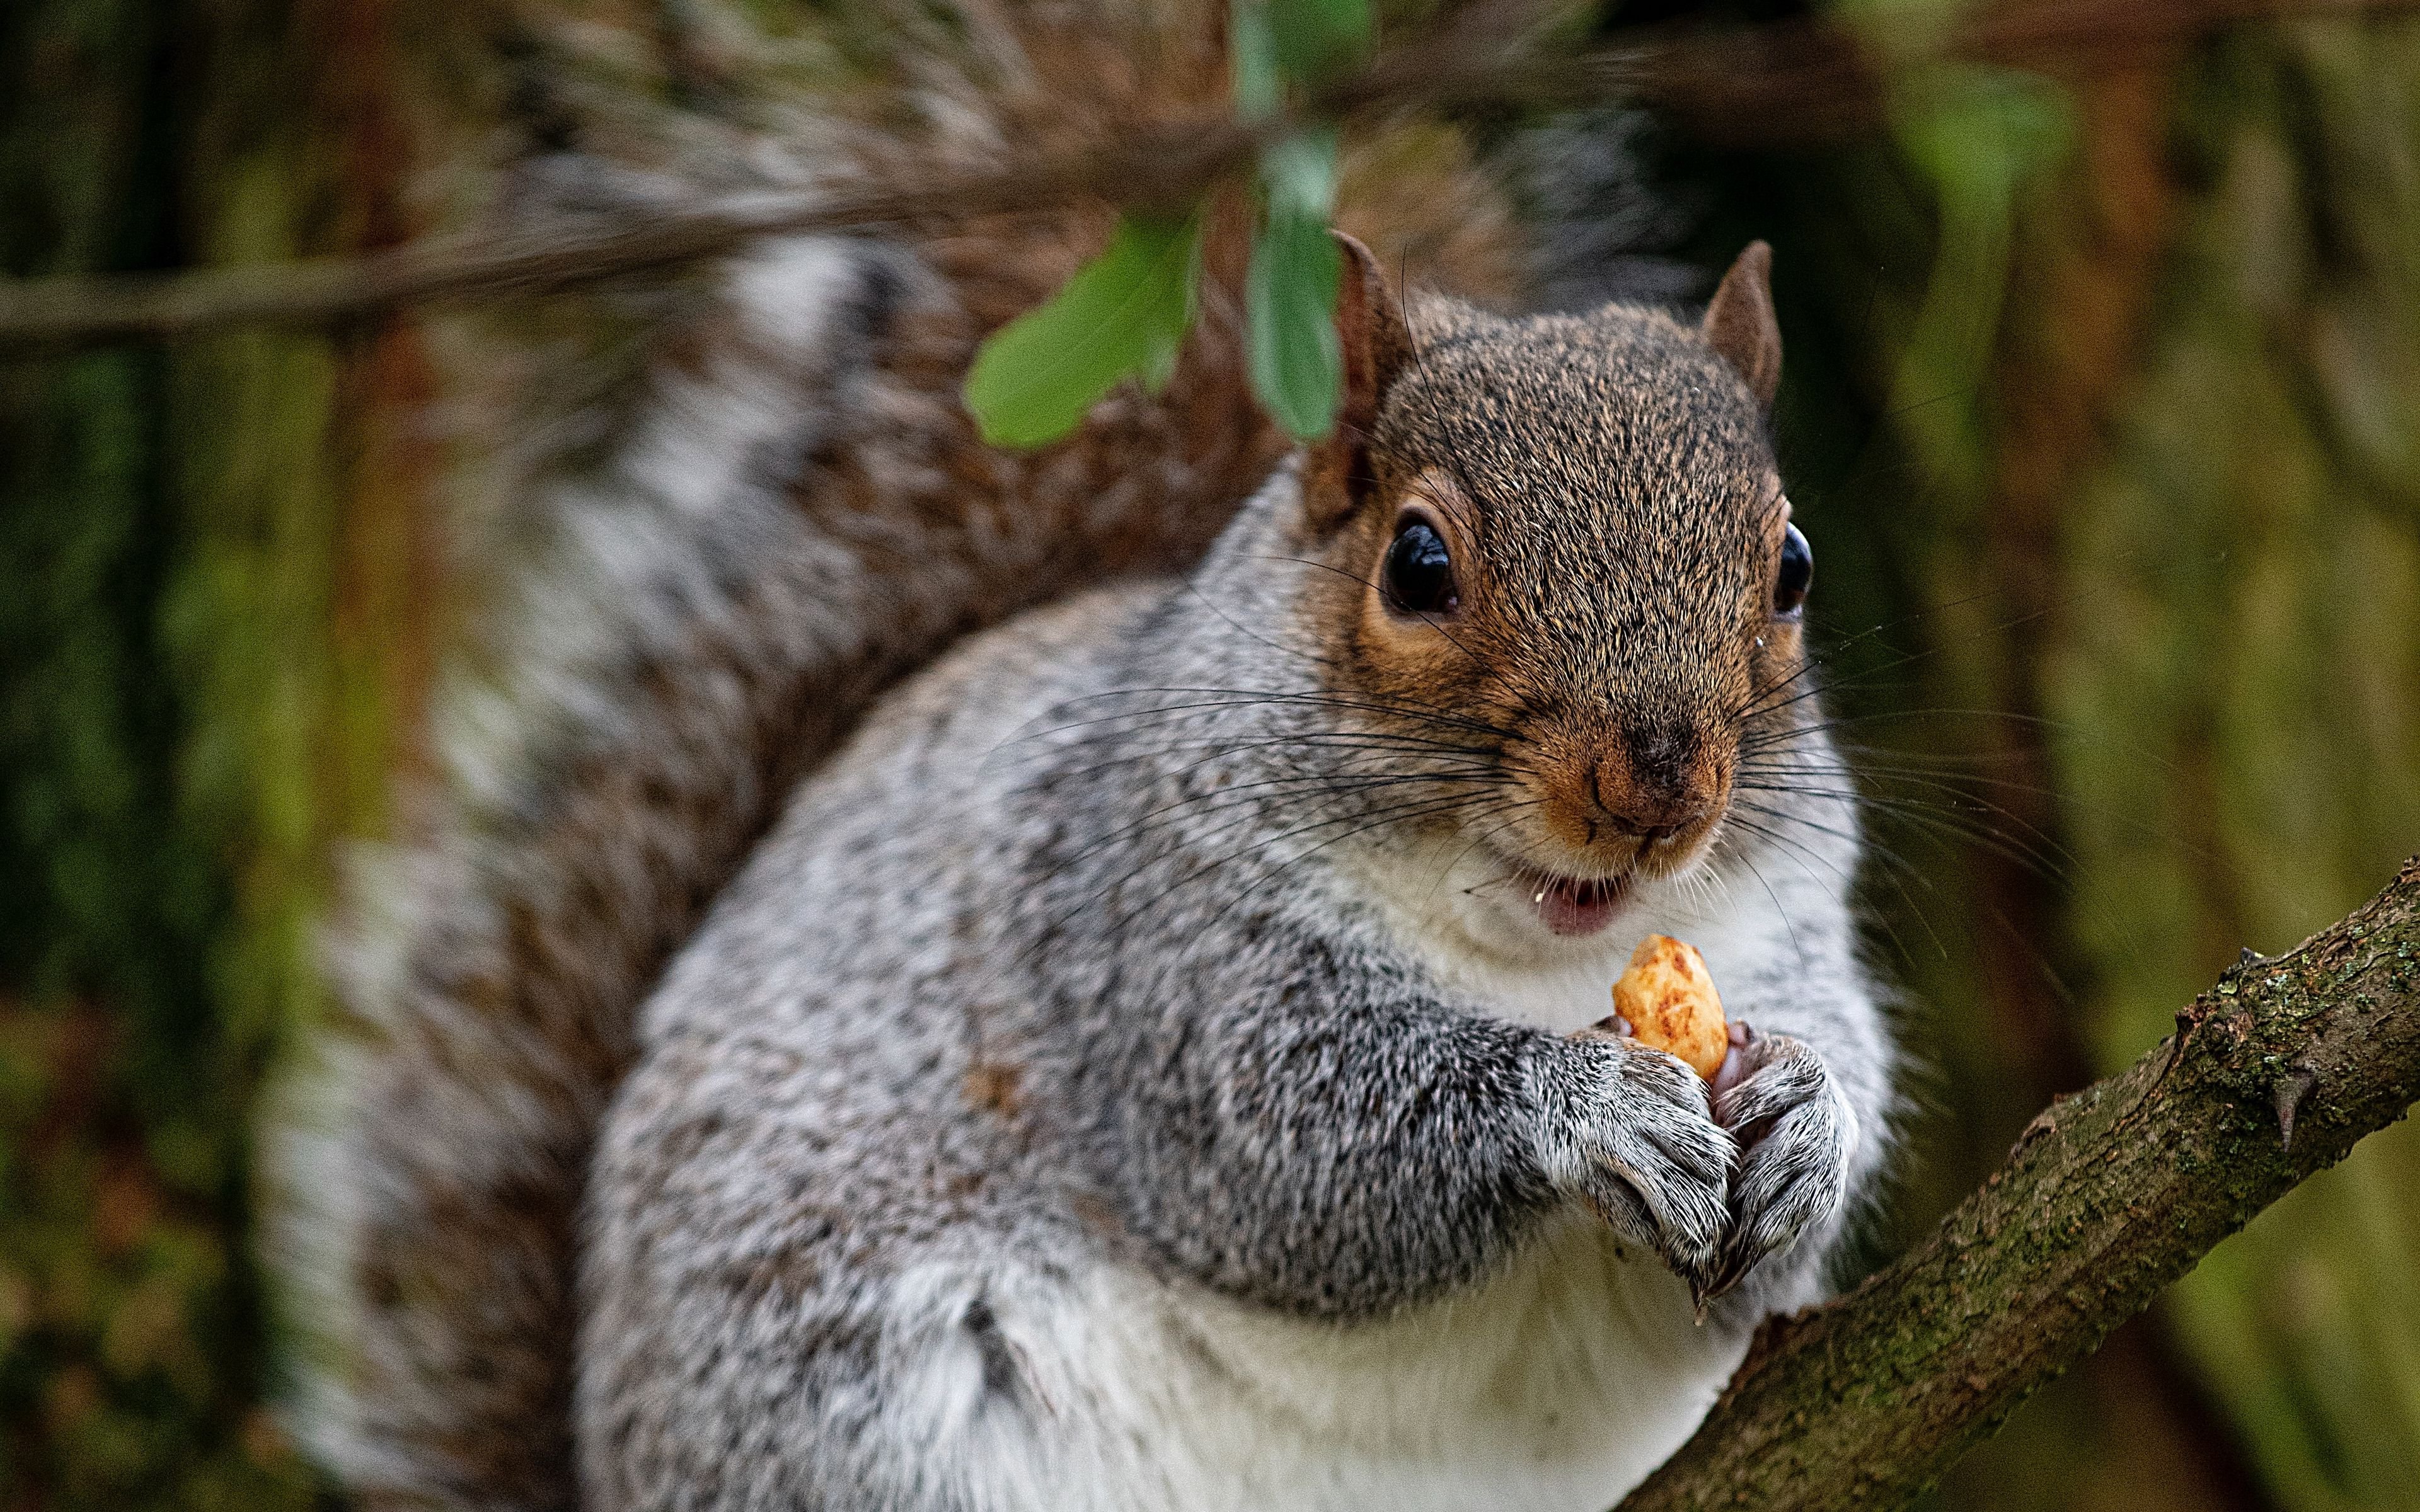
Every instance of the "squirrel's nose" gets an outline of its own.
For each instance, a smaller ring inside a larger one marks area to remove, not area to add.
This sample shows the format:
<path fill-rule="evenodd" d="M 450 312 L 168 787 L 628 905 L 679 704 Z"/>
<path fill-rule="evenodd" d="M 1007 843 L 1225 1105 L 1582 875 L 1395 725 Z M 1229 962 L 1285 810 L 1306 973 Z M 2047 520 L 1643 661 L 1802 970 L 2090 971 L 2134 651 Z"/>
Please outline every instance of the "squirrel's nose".
<path fill-rule="evenodd" d="M 1595 801 L 1606 823 L 1652 842 L 1702 822 L 1715 808 L 1721 797 L 1721 779 L 1693 729 L 1683 724 L 1665 724 L 1627 732 L 1599 756 L 1592 784 Z"/>

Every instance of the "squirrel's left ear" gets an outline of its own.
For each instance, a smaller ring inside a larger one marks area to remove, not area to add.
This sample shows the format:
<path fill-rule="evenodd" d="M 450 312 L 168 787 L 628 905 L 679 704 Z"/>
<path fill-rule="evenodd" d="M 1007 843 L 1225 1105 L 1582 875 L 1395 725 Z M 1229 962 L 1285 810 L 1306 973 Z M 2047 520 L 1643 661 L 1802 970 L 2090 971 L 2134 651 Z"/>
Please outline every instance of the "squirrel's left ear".
<path fill-rule="evenodd" d="M 1304 478 L 1304 505 L 1313 528 L 1325 532 L 1342 523 L 1375 486 L 1369 460 L 1370 435 L 1388 390 L 1412 358 L 1413 346 L 1401 305 L 1374 255 L 1359 240 L 1340 231 L 1332 233 L 1343 256 L 1335 318 L 1341 347 L 1343 390 L 1331 434 L 1311 450 Z"/>
<path fill-rule="evenodd" d="M 1740 375 L 1763 408 L 1769 409 L 1776 393 L 1781 368 L 1781 339 L 1770 289 L 1771 248 L 1761 239 L 1750 243 L 1739 255 L 1714 293 L 1699 326 L 1700 336 Z"/>

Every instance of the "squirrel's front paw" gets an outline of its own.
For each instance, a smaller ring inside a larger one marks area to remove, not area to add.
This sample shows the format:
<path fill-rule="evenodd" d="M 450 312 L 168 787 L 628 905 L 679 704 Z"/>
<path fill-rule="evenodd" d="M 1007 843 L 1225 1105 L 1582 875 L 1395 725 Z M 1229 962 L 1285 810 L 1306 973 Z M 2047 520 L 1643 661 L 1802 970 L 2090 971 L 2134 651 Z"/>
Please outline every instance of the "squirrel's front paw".
<path fill-rule="evenodd" d="M 1719 1080 L 1714 1109 L 1718 1122 L 1735 1136 L 1742 1155 L 1720 1265 L 1706 1294 L 1718 1294 L 1738 1283 L 1765 1258 L 1788 1251 L 1804 1233 L 1831 1218 L 1841 1206 L 1858 1134 L 1856 1119 L 1821 1057 L 1807 1044 L 1787 1036 L 1752 1034 L 1733 1053 Z"/>
<path fill-rule="evenodd" d="M 1714 1119 L 1704 1081 L 1676 1057 L 1631 1041 L 1585 1034 L 1556 1042 L 1538 1063 L 1535 1090 L 1542 1115 L 1537 1143 L 1542 1168 L 1558 1186 L 1583 1198 L 1619 1232 L 1659 1254 L 1675 1273 L 1702 1293 L 1721 1268 L 1728 1216 L 1726 1197 L 1736 1149 L 1732 1136 Z"/>

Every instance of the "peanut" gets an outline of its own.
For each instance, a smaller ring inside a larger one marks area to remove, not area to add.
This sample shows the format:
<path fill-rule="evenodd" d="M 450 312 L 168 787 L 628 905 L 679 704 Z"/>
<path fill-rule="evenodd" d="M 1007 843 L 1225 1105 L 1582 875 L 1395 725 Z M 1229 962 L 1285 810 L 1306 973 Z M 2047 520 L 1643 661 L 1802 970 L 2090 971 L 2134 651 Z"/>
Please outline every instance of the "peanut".
<path fill-rule="evenodd" d="M 1638 1041 L 1674 1055 L 1710 1082 L 1721 1068 L 1730 1050 L 1730 1036 L 1720 1000 L 1701 953 L 1687 943 L 1661 934 L 1650 934 L 1639 944 L 1611 992 L 1615 1010 Z"/>

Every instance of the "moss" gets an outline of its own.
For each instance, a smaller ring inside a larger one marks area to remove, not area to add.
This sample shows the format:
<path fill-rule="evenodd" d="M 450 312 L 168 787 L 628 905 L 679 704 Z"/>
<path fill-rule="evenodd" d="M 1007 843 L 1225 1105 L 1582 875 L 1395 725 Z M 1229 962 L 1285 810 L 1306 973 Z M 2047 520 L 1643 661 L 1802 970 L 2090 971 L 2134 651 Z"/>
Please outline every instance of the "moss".
<path fill-rule="evenodd" d="M 264 1409 L 274 1383 L 246 1203 L 250 1101 L 284 1027 L 317 999 L 302 947 L 338 827 L 373 822 L 359 795 L 383 792 L 394 717 L 361 712 L 386 686 L 372 676 L 338 692 L 334 594 L 348 569 L 402 571 L 347 560 L 358 517 L 349 472 L 365 425 L 354 345 L 329 338 L 242 336 L 190 347 L 0 364 L 1 646 L 11 671 L 0 702 L 0 1506 L 302 1506 L 320 1494 Z M 394 188 L 355 175 L 345 127 L 304 82 L 337 76 L 307 49 L 341 40 L 269 2 L 183 12 L 103 0 L 35 0 L 6 11 L 1 99 L 0 177 L 13 193 L 0 239 L 10 270 L 156 266 L 230 253 L 280 257 L 320 249 L 327 207 Z M 340 706 L 369 732 L 329 760 Z M 380 58 L 352 50 L 342 65 L 375 92 Z M 409 477 L 389 482 L 387 510 L 417 504 Z"/>

